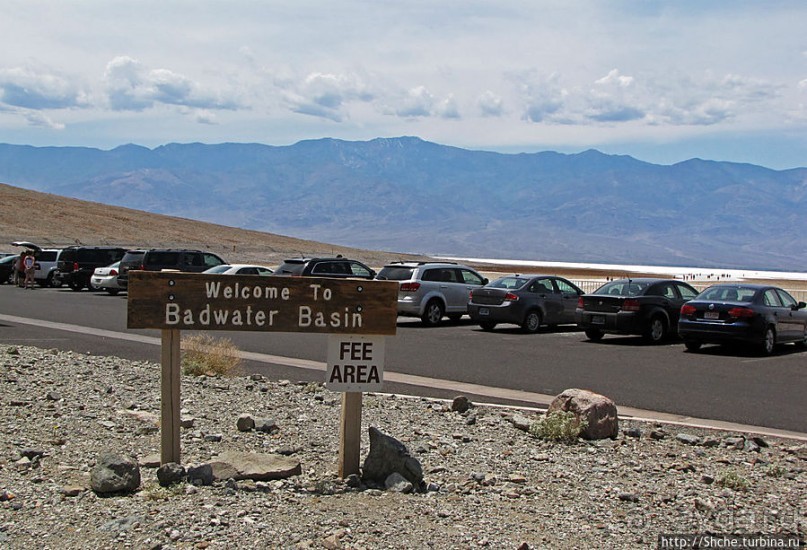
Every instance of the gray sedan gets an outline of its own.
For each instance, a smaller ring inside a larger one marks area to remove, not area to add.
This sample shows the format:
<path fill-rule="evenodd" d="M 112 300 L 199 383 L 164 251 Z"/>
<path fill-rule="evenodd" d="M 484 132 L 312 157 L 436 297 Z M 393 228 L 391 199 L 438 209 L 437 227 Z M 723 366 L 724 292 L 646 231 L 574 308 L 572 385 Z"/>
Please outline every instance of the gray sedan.
<path fill-rule="evenodd" d="M 564 278 L 548 275 L 514 275 L 500 278 L 485 286 L 471 292 L 468 312 L 472 320 L 478 323 L 483 330 L 492 330 L 497 324 L 506 323 L 519 325 L 524 332 L 532 333 L 537 332 L 542 325 L 574 324 L 578 298 L 584 293 L 581 289 Z"/>

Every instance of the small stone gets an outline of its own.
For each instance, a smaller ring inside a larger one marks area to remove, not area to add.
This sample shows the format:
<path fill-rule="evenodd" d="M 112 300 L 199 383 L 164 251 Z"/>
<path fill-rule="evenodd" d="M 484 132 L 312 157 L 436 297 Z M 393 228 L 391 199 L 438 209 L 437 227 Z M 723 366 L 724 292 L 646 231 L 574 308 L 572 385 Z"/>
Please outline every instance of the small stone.
<path fill-rule="evenodd" d="M 185 468 L 181 465 L 173 462 L 169 462 L 160 466 L 157 471 L 157 477 L 160 485 L 166 487 L 181 482 L 186 473 Z"/>
<path fill-rule="evenodd" d="M 470 400 L 465 396 L 456 396 L 452 402 L 451 409 L 453 412 L 464 413 L 466 412 L 473 406 Z"/>
<path fill-rule="evenodd" d="M 667 435 L 665 431 L 659 429 L 655 429 L 651 431 L 649 435 L 651 439 L 656 440 L 661 440 L 665 439 Z"/>
<path fill-rule="evenodd" d="M 682 443 L 689 445 L 699 445 L 701 442 L 701 438 L 696 436 L 684 433 L 680 433 L 676 435 L 676 440 Z"/>
<path fill-rule="evenodd" d="M 61 494 L 66 497 L 77 497 L 86 490 L 84 487 L 76 486 L 64 486 L 60 491 Z"/>
<path fill-rule="evenodd" d="M 623 429 L 623 434 L 627 437 L 635 438 L 636 439 L 640 439 L 642 435 L 642 433 L 641 429 L 633 427 L 634 428 L 629 428 Z"/>
<path fill-rule="evenodd" d="M 247 414 L 241 414 L 238 418 L 236 422 L 237 428 L 240 432 L 247 432 L 252 431 L 255 427 L 255 420 L 251 415 Z"/>
<path fill-rule="evenodd" d="M 620 501 L 631 502 L 639 502 L 640 499 L 639 496 L 633 493 L 619 493 L 618 497 Z"/>

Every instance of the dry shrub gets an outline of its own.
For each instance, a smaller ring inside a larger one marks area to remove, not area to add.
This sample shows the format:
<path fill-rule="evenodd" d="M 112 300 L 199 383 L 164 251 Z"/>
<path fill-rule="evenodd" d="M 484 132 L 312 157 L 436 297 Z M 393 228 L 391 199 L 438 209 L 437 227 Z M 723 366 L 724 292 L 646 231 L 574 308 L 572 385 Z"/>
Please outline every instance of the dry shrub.
<path fill-rule="evenodd" d="M 181 366 L 184 374 L 196 376 L 204 375 L 211 376 L 224 376 L 236 374 L 240 363 L 239 351 L 230 339 L 224 338 L 215 338 L 206 334 L 197 334 L 182 338 L 182 355 Z"/>

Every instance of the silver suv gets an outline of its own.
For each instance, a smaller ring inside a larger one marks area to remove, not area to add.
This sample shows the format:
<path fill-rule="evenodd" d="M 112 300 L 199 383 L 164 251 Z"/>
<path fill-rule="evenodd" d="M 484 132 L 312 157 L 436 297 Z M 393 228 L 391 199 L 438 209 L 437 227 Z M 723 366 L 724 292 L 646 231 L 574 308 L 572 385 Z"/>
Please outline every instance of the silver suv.
<path fill-rule="evenodd" d="M 375 278 L 379 280 L 391 280 L 399 282 L 398 304 L 398 315 L 419 317 L 425 326 L 437 326 L 445 315 L 455 322 L 468 312 L 469 297 L 471 290 L 485 285 L 488 281 L 472 268 L 454 263 L 442 262 L 395 262 L 385 266 Z"/>

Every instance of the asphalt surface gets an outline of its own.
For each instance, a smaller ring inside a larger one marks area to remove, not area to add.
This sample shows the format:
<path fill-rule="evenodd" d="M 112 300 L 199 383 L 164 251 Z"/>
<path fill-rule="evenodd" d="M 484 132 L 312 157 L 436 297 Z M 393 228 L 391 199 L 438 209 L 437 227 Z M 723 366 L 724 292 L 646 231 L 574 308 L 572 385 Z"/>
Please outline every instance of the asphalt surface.
<path fill-rule="evenodd" d="M 807 432 L 807 400 L 803 397 L 807 381 L 807 354 L 791 345 L 781 347 L 774 357 L 759 357 L 743 349 L 704 347 L 699 354 L 687 352 L 679 341 L 657 346 L 645 344 L 640 337 L 607 336 L 598 343 L 589 342 L 574 326 L 525 335 L 514 326 L 500 325 L 494 332 L 485 332 L 466 320 L 433 328 L 422 328 L 418 320 L 399 318 L 397 335 L 386 339 L 385 392 L 449 398 L 461 393 L 490 402 L 543 407 L 546 399 L 568 388 L 585 388 L 611 397 L 619 406 L 797 432 Z M 0 344 L 17 344 L 160 362 L 159 330 L 130 330 L 126 328 L 126 293 L 113 297 L 105 293 L 59 289 L 26 290 L 0 284 Z M 328 337 L 323 335 L 290 333 L 219 332 L 215 335 L 230 338 L 240 350 L 257 354 L 243 364 L 245 369 L 279 379 L 323 381 Z"/>

